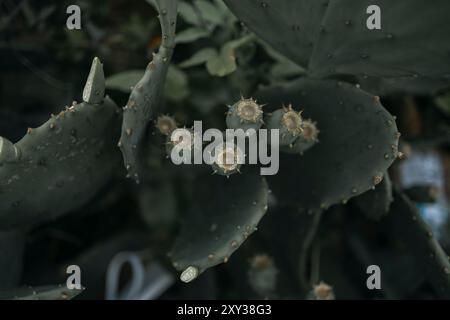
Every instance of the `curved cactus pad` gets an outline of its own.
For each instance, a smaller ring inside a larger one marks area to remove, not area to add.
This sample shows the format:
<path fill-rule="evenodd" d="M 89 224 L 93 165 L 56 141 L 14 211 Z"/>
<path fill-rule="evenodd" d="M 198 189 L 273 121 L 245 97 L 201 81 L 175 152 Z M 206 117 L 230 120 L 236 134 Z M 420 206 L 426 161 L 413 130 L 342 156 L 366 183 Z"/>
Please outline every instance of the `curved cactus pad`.
<path fill-rule="evenodd" d="M 0 232 L 0 270 L 3 270 L 0 274 L 0 290 L 3 290 L 13 288 L 19 284 L 22 274 L 22 270 L 26 239 L 24 233 L 17 231 L 8 231 L 4 232 Z"/>
<path fill-rule="evenodd" d="M 162 43 L 157 54 L 154 54 L 153 59 L 148 65 L 143 76 L 132 90 L 127 104 L 124 108 L 123 120 L 121 137 L 118 144 L 122 152 L 125 166 L 128 172 L 128 176 L 139 183 L 139 175 L 142 165 L 139 160 L 140 159 L 142 142 L 146 132 L 147 126 L 160 105 L 171 58 L 173 53 L 177 12 L 177 0 L 157 0 L 156 5 L 159 15 L 162 32 Z"/>
<path fill-rule="evenodd" d="M 309 61 L 308 68 L 313 75 L 324 76 L 332 74 L 349 74 L 363 76 L 428 78 L 450 80 L 450 44 L 448 37 L 450 26 L 447 14 L 450 10 L 450 2 L 446 0 L 435 0 L 432 5 L 424 0 L 357 0 L 339 0 L 321 1 L 299 0 L 225 0 L 231 10 L 259 36 L 268 42 L 275 48 L 298 63 L 305 66 L 305 61 Z M 369 29 L 366 21 L 372 22 L 371 16 L 376 12 L 368 9 L 372 5 L 379 6 L 381 29 Z"/>
<path fill-rule="evenodd" d="M 82 292 L 85 288 L 79 289 L 68 289 L 66 286 L 60 285 L 58 286 L 49 286 L 32 288 L 32 287 L 27 288 L 23 288 L 2 292 L 0 292 L 0 300 L 71 300 Z"/>
<path fill-rule="evenodd" d="M 391 211 L 387 217 L 390 226 L 395 226 L 395 236 L 408 246 L 414 256 L 415 263 L 422 269 L 422 273 L 428 280 L 431 286 L 434 287 L 439 299 L 450 299 L 450 260 L 447 254 L 442 248 L 439 242 L 429 226 L 423 219 L 416 205 L 410 201 L 408 197 L 394 187 L 393 192 L 394 202 L 393 200 Z"/>
<path fill-rule="evenodd" d="M 115 145 L 120 132 L 121 119 L 119 110 L 113 101 L 107 97 L 98 104 L 91 104 L 86 102 L 75 104 L 50 119 L 38 128 L 28 130 L 27 134 L 15 144 L 0 142 L 0 230 L 25 226 L 30 227 L 37 223 L 48 221 L 62 214 L 75 209 L 89 201 L 111 178 L 120 166 L 120 153 Z M 98 92 L 94 85 L 94 91 Z"/>
<path fill-rule="evenodd" d="M 328 207 L 339 202 L 343 202 L 372 188 L 380 175 L 382 175 L 397 157 L 398 133 L 394 119 L 382 106 L 377 98 L 351 85 L 334 81 L 300 79 L 288 84 L 273 86 L 262 90 L 257 96 L 260 102 L 268 104 L 267 109 L 273 110 L 284 104 L 292 103 L 307 118 L 314 119 L 321 129 L 319 142 L 302 156 L 284 154 L 280 154 L 280 169 L 277 175 L 267 177 L 270 187 L 281 201 L 286 200 L 299 204 L 303 209 L 316 210 Z"/>
<path fill-rule="evenodd" d="M 296 62 L 302 66 L 307 66 L 320 30 L 320 22 L 326 11 L 329 0 L 315 0 L 313 1 L 303 0 L 225 0 L 224 1 L 230 9 L 247 27 L 272 46 L 287 57 Z"/>
<path fill-rule="evenodd" d="M 392 186 L 391 181 L 389 175 L 385 173 L 382 181 L 378 185 L 374 187 L 374 190 L 370 190 L 352 200 L 355 205 L 364 213 L 367 218 L 374 220 L 378 220 L 382 217 L 389 212 L 390 206 L 393 200 L 392 191 Z"/>
<path fill-rule="evenodd" d="M 235 175 L 228 179 L 217 175 L 212 175 L 200 181 L 196 187 L 196 196 L 193 202 L 193 206 L 186 217 L 172 251 L 171 256 L 174 266 L 179 270 L 184 270 L 181 279 L 186 282 L 193 280 L 197 275 L 209 268 L 222 263 L 227 262 L 232 253 L 246 240 L 248 236 L 256 230 L 257 225 L 267 210 L 267 198 L 268 190 L 266 182 L 263 177 L 259 176 L 259 171 L 247 168 L 245 174 Z"/>

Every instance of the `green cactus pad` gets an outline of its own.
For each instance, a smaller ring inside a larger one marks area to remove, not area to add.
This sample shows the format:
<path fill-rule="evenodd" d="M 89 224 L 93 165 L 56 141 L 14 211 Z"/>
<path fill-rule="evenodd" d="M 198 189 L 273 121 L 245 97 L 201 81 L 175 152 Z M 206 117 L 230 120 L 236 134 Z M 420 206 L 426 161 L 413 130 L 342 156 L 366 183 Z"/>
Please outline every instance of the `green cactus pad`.
<path fill-rule="evenodd" d="M 17 148 L 13 143 L 5 138 L 1 137 L 0 138 L 0 163 L 4 163 L 13 162 L 17 160 L 20 156 L 19 150 Z"/>
<path fill-rule="evenodd" d="M 48 286 L 32 288 L 33 287 L 26 288 L 22 288 L 9 291 L 0 292 L 0 300 L 70 300 L 78 295 L 83 292 L 84 288 L 80 289 L 68 289 L 66 286 L 61 285 L 57 286 Z"/>
<path fill-rule="evenodd" d="M 31 227 L 36 224 L 54 219 L 62 214 L 80 207 L 92 198 L 111 178 L 120 166 L 120 153 L 115 145 L 120 132 L 120 125 L 121 119 L 119 110 L 115 104 L 110 98 L 106 97 L 101 103 L 95 104 L 85 103 L 75 104 L 50 119 L 38 128 L 29 129 L 26 135 L 14 145 L 1 139 L 0 153 L 0 230 L 24 226 Z"/>
<path fill-rule="evenodd" d="M 434 94 L 441 89 L 448 87 L 449 83 L 443 79 L 432 79 L 421 77 L 418 78 L 413 76 L 402 78 L 383 78 L 363 76 L 357 79 L 357 83 L 359 83 L 362 89 L 374 94 L 381 96 L 400 94 L 427 95 Z"/>
<path fill-rule="evenodd" d="M 193 206 L 186 217 L 179 235 L 170 254 L 174 265 L 177 270 L 184 270 L 181 277 L 183 281 L 188 282 L 210 267 L 226 262 L 230 257 L 256 228 L 267 209 L 267 197 L 268 191 L 266 182 L 263 177 L 259 176 L 259 170 L 247 168 L 245 175 L 233 175 L 229 180 L 215 174 L 200 180 L 196 186 L 196 197 L 193 201 Z"/>
<path fill-rule="evenodd" d="M 428 280 L 431 285 L 436 291 L 438 299 L 450 299 L 450 260 L 447 254 L 440 245 L 429 226 L 424 221 L 420 213 L 417 208 L 404 194 L 394 187 L 393 192 L 394 200 L 391 207 L 391 211 L 386 218 L 387 221 L 395 233 L 395 237 L 403 242 L 411 251 L 414 256 L 414 261 L 421 269 L 422 273 Z"/>
<path fill-rule="evenodd" d="M 224 0 L 230 9 L 252 30 L 259 36 L 292 60 L 307 68 L 312 75 L 320 77 L 337 74 L 347 74 L 360 76 L 393 77 L 411 77 L 450 82 L 450 51 L 448 13 L 450 9 L 450 2 L 446 0 L 435 0 L 432 5 L 422 0 L 399 0 L 395 1 L 385 0 L 335 0 L 331 1 L 285 0 Z M 366 13 L 370 5 L 378 5 L 381 10 L 381 29 L 369 30 L 366 23 L 371 14 Z"/>
<path fill-rule="evenodd" d="M 4 290 L 12 288 L 18 285 L 21 278 L 22 272 L 25 243 L 25 235 L 19 231 L 8 231 L 4 232 L 0 232 L 0 270 L 2 271 L 0 274 L 0 290 Z"/>
<path fill-rule="evenodd" d="M 124 108 L 123 120 L 121 137 L 118 144 L 122 152 L 125 166 L 128 171 L 128 176 L 132 178 L 139 184 L 139 173 L 142 169 L 142 165 L 139 160 L 142 152 L 142 142 L 145 137 L 147 127 L 151 120 L 154 114 L 158 111 L 164 91 L 165 81 L 168 71 L 173 51 L 175 36 L 177 9 L 177 1 L 173 0 L 165 1 L 161 0 L 157 0 L 156 4 L 159 14 L 162 32 L 162 43 L 157 54 L 154 54 L 153 59 L 148 65 L 143 76 L 134 87 L 131 93 L 127 104 Z"/>
<path fill-rule="evenodd" d="M 329 0 L 317 0 L 313 1 L 303 0 L 223 0 L 234 14 L 251 30 L 277 50 L 295 62 L 302 66 L 307 66 L 315 44 L 320 31 L 320 22 L 326 11 Z"/>
<path fill-rule="evenodd" d="M 375 178 L 376 182 L 380 181 L 374 188 L 373 190 L 370 190 L 352 200 L 352 203 L 360 209 L 364 213 L 367 218 L 374 220 L 378 220 L 382 217 L 389 212 L 390 206 L 393 200 L 392 191 L 392 184 L 389 176 L 386 172 L 382 177 L 381 175 Z M 378 180 L 382 178 L 382 181 Z"/>
<path fill-rule="evenodd" d="M 314 119 L 320 126 L 320 142 L 302 156 L 284 154 L 280 154 L 280 169 L 277 175 L 267 177 L 268 181 L 277 197 L 281 200 L 297 203 L 304 209 L 313 211 L 326 208 L 335 203 L 343 202 L 374 187 L 374 179 L 385 171 L 397 157 L 398 133 L 394 119 L 382 106 L 377 98 L 351 85 L 334 81 L 326 81 L 301 79 L 297 81 L 282 85 L 276 85 L 262 90 L 257 96 L 260 101 L 268 104 L 267 109 L 276 109 L 281 104 L 291 103 L 302 108 L 304 117 Z"/>
<path fill-rule="evenodd" d="M 263 121 L 263 115 L 262 106 L 258 105 L 257 102 L 252 99 L 246 99 L 242 98 L 233 105 L 229 107 L 226 118 L 227 128 L 232 129 L 241 129 L 245 131 L 252 129 L 257 130 L 262 127 Z"/>
<path fill-rule="evenodd" d="M 318 39 L 310 61 L 309 68 L 315 75 L 344 74 L 350 74 L 362 76 L 393 77 L 406 77 L 413 76 L 418 78 L 443 79 L 450 81 L 450 43 L 448 39 L 450 31 L 450 23 L 448 23 L 448 13 L 450 9 L 450 2 L 446 0 L 435 0 L 431 6 L 428 2 L 421 0 L 375 0 L 334 0 L 329 3 L 327 11 L 321 23 L 323 27 Z M 369 16 L 366 12 L 370 5 L 378 5 L 381 10 L 381 30 L 368 30 L 366 23 Z"/>

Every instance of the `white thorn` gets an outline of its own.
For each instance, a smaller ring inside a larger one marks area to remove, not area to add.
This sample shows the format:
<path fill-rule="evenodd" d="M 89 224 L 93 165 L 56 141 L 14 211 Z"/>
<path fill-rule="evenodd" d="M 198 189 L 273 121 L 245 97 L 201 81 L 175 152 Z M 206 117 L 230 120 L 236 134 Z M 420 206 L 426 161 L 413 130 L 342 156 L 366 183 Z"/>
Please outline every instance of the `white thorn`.
<path fill-rule="evenodd" d="M 180 276 L 180 280 L 183 282 L 188 283 L 192 281 L 197 277 L 199 273 L 198 268 L 197 268 L 193 266 L 189 266 L 184 270 Z"/>

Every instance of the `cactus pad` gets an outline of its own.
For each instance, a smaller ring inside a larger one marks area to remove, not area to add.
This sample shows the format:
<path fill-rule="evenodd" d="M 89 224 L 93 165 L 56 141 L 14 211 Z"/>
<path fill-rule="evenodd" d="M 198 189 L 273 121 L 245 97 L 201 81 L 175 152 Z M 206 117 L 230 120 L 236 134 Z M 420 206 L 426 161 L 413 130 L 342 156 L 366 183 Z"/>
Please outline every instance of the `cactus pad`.
<path fill-rule="evenodd" d="M 0 230 L 8 229 L 12 227 L 32 226 L 37 223 L 48 221 L 66 212 L 76 209 L 92 198 L 111 178 L 120 166 L 120 155 L 115 144 L 119 135 L 121 118 L 119 110 L 112 100 L 107 97 L 96 104 L 85 102 L 73 105 L 50 119 L 38 128 L 29 129 L 25 136 L 14 145 L 2 137 L 0 141 Z M 89 92 L 104 92 L 104 84 L 97 78 L 101 64 L 95 58 L 89 79 L 96 79 L 90 87 Z M 96 97 L 86 96 L 88 101 L 99 101 Z M 92 76 L 93 71 L 96 75 Z"/>
<path fill-rule="evenodd" d="M 450 2 L 446 0 L 435 0 L 432 5 L 422 0 L 399 0 L 395 1 L 385 0 L 335 0 L 331 1 L 285 0 L 224 0 L 229 7 L 249 28 L 283 54 L 308 69 L 310 74 L 320 77 L 338 74 L 347 74 L 365 77 L 370 76 L 392 78 L 417 78 L 450 82 L 450 44 L 448 37 L 450 26 L 447 13 L 450 9 Z M 366 12 L 370 5 L 377 5 L 381 11 L 381 29 L 370 30 L 366 23 L 371 15 Z"/>
<path fill-rule="evenodd" d="M 157 0 L 156 4 L 159 14 L 162 32 L 162 43 L 157 54 L 153 54 L 153 59 L 148 65 L 143 76 L 135 86 L 132 91 L 126 106 L 124 108 L 124 112 L 121 137 L 118 144 L 122 152 L 125 166 L 128 172 L 128 176 L 139 182 L 139 175 L 142 165 L 139 160 L 142 152 L 142 141 L 145 137 L 147 127 L 153 116 L 160 106 L 162 95 L 164 91 L 165 79 L 167 75 L 173 51 L 175 36 L 177 9 L 177 0 L 171 0 L 165 1 L 161 0 Z"/>
<path fill-rule="evenodd" d="M 392 191 L 392 186 L 390 178 L 387 172 L 382 176 L 378 176 L 374 178 L 374 184 L 376 184 L 373 190 L 370 190 L 358 197 L 354 198 L 352 202 L 364 213 L 367 218 L 375 220 L 379 220 L 383 216 L 389 212 L 390 206 L 393 200 Z"/>
<path fill-rule="evenodd" d="M 269 184 L 278 198 L 299 204 L 303 209 L 314 210 L 322 209 L 339 202 L 343 202 L 372 188 L 376 177 L 384 173 L 396 158 L 399 134 L 393 117 L 384 109 L 377 98 L 351 85 L 334 81 L 325 81 L 302 79 L 288 84 L 277 85 L 264 89 L 257 95 L 259 100 L 267 104 L 268 109 L 276 109 L 281 104 L 286 103 L 301 106 L 305 117 L 313 119 L 320 125 L 320 142 L 302 156 L 280 154 L 280 169 L 278 174 L 268 178 Z"/>
<path fill-rule="evenodd" d="M 0 299 L 3 300 L 70 300 L 80 294 L 84 289 L 69 289 L 62 285 L 57 286 L 50 286 L 31 288 L 33 287 L 12 290 L 10 291 L 0 292 Z"/>
<path fill-rule="evenodd" d="M 267 196 L 268 190 L 265 180 L 259 174 L 258 170 L 251 170 L 247 169 L 245 175 L 234 175 L 229 180 L 215 174 L 203 179 L 196 186 L 196 197 L 193 202 L 193 206 L 186 217 L 171 254 L 172 260 L 176 269 L 184 271 L 181 278 L 186 282 L 193 280 L 192 276 L 196 276 L 209 268 L 222 263 L 226 263 L 230 257 L 256 228 L 267 209 Z"/>

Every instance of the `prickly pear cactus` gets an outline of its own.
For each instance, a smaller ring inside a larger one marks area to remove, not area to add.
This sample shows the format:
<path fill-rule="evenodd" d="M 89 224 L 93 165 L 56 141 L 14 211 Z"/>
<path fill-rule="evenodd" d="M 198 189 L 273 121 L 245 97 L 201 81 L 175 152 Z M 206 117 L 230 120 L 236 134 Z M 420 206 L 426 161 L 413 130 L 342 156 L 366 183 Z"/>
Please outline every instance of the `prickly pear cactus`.
<path fill-rule="evenodd" d="M 310 119 L 302 120 L 301 129 L 302 129 L 299 135 L 289 147 L 283 146 L 282 149 L 284 152 L 298 154 L 302 155 L 305 152 L 311 148 L 316 144 L 319 143 L 319 135 L 320 131 L 318 128 L 317 123 Z"/>
<path fill-rule="evenodd" d="M 224 145 L 217 150 L 217 154 L 213 151 L 213 161 L 212 165 L 213 173 L 229 177 L 234 174 L 240 173 L 240 169 L 243 163 L 244 155 L 237 145 L 229 143 L 228 145 Z"/>
<path fill-rule="evenodd" d="M 18 89 L 2 78 L 15 59 L 0 59 L 0 142 L 0 299 L 43 300 L 76 298 L 84 289 L 70 290 L 66 286 L 24 287 L 30 284 L 66 283 L 69 265 L 79 266 L 86 297 L 191 298 L 262 298 L 330 300 L 344 298 L 450 297 L 449 230 L 427 216 L 431 205 L 434 215 L 448 216 L 449 145 L 450 130 L 445 90 L 439 98 L 427 95 L 450 84 L 449 0 L 395 0 L 147 0 L 155 8 L 132 13 L 123 25 L 116 16 L 108 31 L 89 20 L 88 37 L 83 29 L 66 35 L 72 64 L 80 61 L 89 42 L 119 74 L 109 79 L 108 94 L 125 106 L 121 110 L 106 93 L 103 65 L 97 57 L 93 60 L 80 103 L 76 102 L 17 140 L 21 125 L 42 123 L 40 97 L 54 93 L 24 85 L 36 95 L 36 101 L 9 109 L 2 102 L 16 101 Z M 439 179 L 437 186 L 430 184 L 410 186 L 404 180 L 415 180 L 421 173 L 407 167 L 421 158 Z M 382 266 L 383 289 L 369 291 L 361 276 L 369 263 Z M 24 66 L 53 86 L 66 88 L 26 59 L 18 59 L 21 71 Z M 53 9 L 32 15 L 34 7 L 30 1 L 24 8 L 26 19 L 36 16 L 42 25 Z M 124 249 L 133 260 L 130 272 L 117 272 Z M 409 161 L 398 149 L 400 129 L 411 148 Z M 115 272 L 128 294 L 111 293 Z M 420 107 L 399 103 L 405 92 L 412 94 Z M 202 129 L 216 129 L 212 139 L 198 130 L 198 120 L 202 120 Z M 122 69 L 147 64 L 145 72 Z M 182 31 L 175 36 L 179 12 Z M 94 15 L 84 15 L 90 20 L 108 10 L 100 10 Z M 278 170 L 264 177 L 268 165 Z M 370 25 L 376 17 L 379 12 L 380 26 Z M 234 132 L 234 141 L 228 141 L 227 132 Z M 260 164 L 252 163 L 255 150 Z M 154 52 L 150 64 L 145 53 Z M 8 22 L 0 27 L 8 31 Z"/>
<path fill-rule="evenodd" d="M 283 147 L 287 147 L 292 148 L 297 141 L 300 137 L 303 131 L 303 120 L 301 116 L 301 111 L 296 111 L 292 109 L 292 105 L 291 104 L 286 107 L 281 108 L 276 110 L 268 116 L 268 118 L 266 121 L 268 129 L 278 129 L 280 138 L 279 141 L 279 145 Z"/>
<path fill-rule="evenodd" d="M 293 1 L 287 0 L 268 0 L 264 1 L 254 0 L 225 0 L 225 2 L 230 9 L 245 25 L 268 43 L 293 61 L 303 66 L 307 66 L 313 51 L 314 47 L 320 32 L 320 22 L 326 13 L 329 0 L 310 1 L 306 0 Z"/>
<path fill-rule="evenodd" d="M 266 255 L 261 254 L 253 257 L 250 261 L 250 267 L 248 273 L 249 283 L 253 290 L 263 297 L 267 297 L 272 295 L 276 289 L 277 277 L 279 271 L 276 267 L 272 258 Z"/>
<path fill-rule="evenodd" d="M 390 206 L 393 200 L 392 191 L 392 185 L 391 180 L 387 172 L 377 177 L 374 182 L 375 186 L 370 190 L 360 196 L 355 198 L 353 202 L 369 219 L 379 220 L 382 217 L 389 212 Z"/>
<path fill-rule="evenodd" d="M 422 0 L 406 0 L 398 1 L 380 0 L 375 3 L 380 9 L 381 23 L 381 29 L 375 31 L 368 28 L 365 22 L 369 17 L 367 10 L 374 2 L 369 0 L 359 1 L 339 0 L 330 1 L 325 14 L 322 19 L 321 30 L 318 37 L 309 63 L 309 67 L 315 75 L 323 76 L 331 74 L 350 74 L 362 76 L 424 78 L 450 80 L 449 74 L 450 68 L 447 63 L 450 45 L 446 39 L 450 30 L 450 26 L 446 21 L 446 15 L 442 12 L 450 9 L 450 4 L 444 0 L 434 2 L 432 7 Z M 422 21 L 428 22 L 425 28 Z M 441 7 L 438 12 L 434 6 Z M 345 15 L 341 12 L 345 6 Z"/>
<path fill-rule="evenodd" d="M 263 122 L 263 114 L 262 107 L 254 100 L 252 98 L 248 99 L 241 98 L 238 102 L 231 106 L 229 108 L 226 119 L 227 127 L 231 129 L 241 129 L 245 131 L 252 129 L 257 130 L 262 126 Z"/>
<path fill-rule="evenodd" d="M 313 290 L 309 293 L 308 298 L 308 299 L 313 300 L 334 300 L 335 298 L 334 291 L 333 293 L 333 288 L 327 284 L 323 282 L 320 282 L 320 283 L 314 286 Z"/>
<path fill-rule="evenodd" d="M 70 300 L 80 294 L 84 289 L 67 289 L 67 287 L 62 285 L 57 286 L 48 286 L 33 288 L 33 287 L 17 289 L 12 291 L 4 292 L 0 292 L 0 299 L 3 300 Z"/>
<path fill-rule="evenodd" d="M 371 76 L 393 78 L 417 78 L 445 80 L 448 84 L 450 72 L 448 53 L 450 48 L 447 38 L 450 31 L 450 26 L 447 22 L 446 12 L 450 9 L 450 4 L 445 0 L 435 1 L 432 6 L 421 0 L 405 0 L 397 1 L 381 0 L 377 1 L 327 0 L 312 1 L 304 0 L 293 1 L 287 0 L 225 0 L 226 4 L 249 28 L 279 51 L 300 65 L 307 66 L 311 76 L 324 77 L 337 74 L 346 74 L 364 77 Z M 371 5 L 377 5 L 381 10 L 381 30 L 370 30 L 366 23 L 370 16 L 367 12 Z M 424 28 L 424 21 L 429 21 Z"/>
<path fill-rule="evenodd" d="M 450 296 L 450 258 L 440 245 L 435 235 L 428 225 L 424 221 L 417 209 L 409 199 L 396 188 L 394 188 L 393 196 L 394 200 L 389 217 L 390 221 L 396 225 L 401 225 L 404 231 L 399 233 L 399 237 L 413 252 L 415 261 L 420 267 L 422 271 L 430 281 L 431 284 L 441 297 L 448 299 Z M 428 256 L 428 260 L 423 258 Z"/>
<path fill-rule="evenodd" d="M 171 117 L 167 115 L 161 115 L 163 116 L 159 116 L 155 122 L 155 126 L 158 130 L 160 134 L 168 136 L 170 134 L 177 128 L 177 124 L 175 120 Z"/>
<path fill-rule="evenodd" d="M 175 34 L 177 14 L 177 0 L 171 0 L 167 1 L 161 0 L 155 1 L 159 14 L 159 18 L 162 31 L 162 42 L 160 47 L 158 53 L 154 54 L 152 60 L 147 66 L 144 75 L 134 87 L 130 95 L 128 102 L 124 108 L 123 120 L 121 137 L 118 144 L 123 155 L 125 167 L 128 172 L 128 176 L 138 183 L 140 182 L 139 173 L 142 168 L 142 164 L 140 158 L 142 155 L 142 140 L 145 138 L 146 130 L 155 112 L 160 106 L 165 80 L 175 44 Z"/>
<path fill-rule="evenodd" d="M 95 57 L 83 94 L 84 102 L 72 104 L 37 128 L 30 128 L 22 139 L 14 144 L 4 138 L 0 139 L 0 231 L 18 227 L 28 228 L 39 223 L 51 220 L 65 213 L 78 208 L 94 197 L 114 175 L 120 167 L 120 156 L 114 141 L 119 135 L 121 119 L 121 114 L 115 103 L 108 97 L 103 97 L 105 87 L 102 63 Z"/>
<path fill-rule="evenodd" d="M 332 81 L 302 79 L 288 84 L 278 85 L 264 89 L 256 96 L 267 104 L 267 109 L 275 108 L 284 103 L 291 103 L 295 106 L 301 106 L 304 117 L 314 119 L 320 126 L 320 142 L 302 155 L 282 154 L 280 158 L 280 170 L 278 174 L 268 178 L 269 183 L 273 186 L 274 193 L 286 202 L 299 204 L 304 210 L 318 211 L 337 203 L 346 203 L 349 199 L 370 189 L 377 184 L 380 177 L 398 156 L 397 146 L 399 135 L 394 119 L 381 105 L 378 97 L 369 94 L 349 84 Z M 288 187 L 295 184 L 296 188 Z"/>
<path fill-rule="evenodd" d="M 258 171 L 248 169 L 245 175 L 236 175 L 229 179 L 216 175 L 201 179 L 199 186 L 195 192 L 195 196 L 192 207 L 189 213 L 184 219 L 180 233 L 170 254 L 171 258 L 176 269 L 182 271 L 181 280 L 187 282 L 194 280 L 197 276 L 209 268 L 228 261 L 232 255 L 252 233 L 257 230 L 257 226 L 267 209 L 268 187 L 263 177 L 259 176 Z"/>

